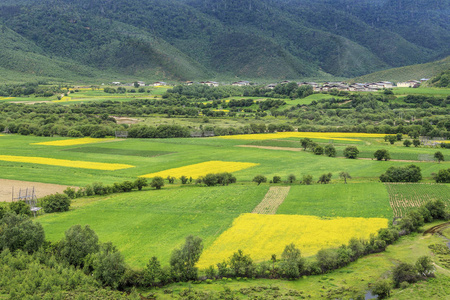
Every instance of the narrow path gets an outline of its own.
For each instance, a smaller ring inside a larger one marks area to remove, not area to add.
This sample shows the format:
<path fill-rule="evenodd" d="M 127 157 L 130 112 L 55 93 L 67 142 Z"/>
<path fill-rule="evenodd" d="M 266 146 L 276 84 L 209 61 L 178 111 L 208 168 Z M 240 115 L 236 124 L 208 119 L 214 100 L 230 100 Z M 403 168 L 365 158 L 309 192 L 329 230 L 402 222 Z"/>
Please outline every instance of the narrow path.
<path fill-rule="evenodd" d="M 286 198 L 289 192 L 290 187 L 270 187 L 269 191 L 268 191 L 263 199 L 255 208 L 251 213 L 262 214 L 275 214 L 278 208 L 283 202 Z"/>

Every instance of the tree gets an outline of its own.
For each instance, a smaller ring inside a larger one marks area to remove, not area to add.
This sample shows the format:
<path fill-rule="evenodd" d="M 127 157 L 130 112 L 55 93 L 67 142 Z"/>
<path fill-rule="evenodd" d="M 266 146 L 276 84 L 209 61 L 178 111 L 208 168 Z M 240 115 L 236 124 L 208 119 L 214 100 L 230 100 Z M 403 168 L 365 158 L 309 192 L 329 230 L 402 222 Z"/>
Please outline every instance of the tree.
<path fill-rule="evenodd" d="M 322 155 L 324 151 L 323 147 L 319 145 L 318 144 L 315 148 L 314 146 L 313 153 L 316 155 Z"/>
<path fill-rule="evenodd" d="M 390 135 L 388 138 L 389 143 L 392 144 L 393 144 L 397 141 L 397 137 L 393 135 Z"/>
<path fill-rule="evenodd" d="M 343 171 L 339 173 L 339 177 L 343 179 L 344 179 L 345 184 L 347 184 L 347 179 L 351 179 L 352 178 L 348 172 L 345 172 Z"/>
<path fill-rule="evenodd" d="M 259 186 L 262 182 L 263 183 L 267 182 L 267 178 L 265 176 L 261 175 L 258 175 L 254 177 L 252 181 L 258 183 Z"/>
<path fill-rule="evenodd" d="M 305 185 L 310 185 L 312 183 L 313 179 L 312 175 L 304 175 L 302 179 L 301 183 Z"/>
<path fill-rule="evenodd" d="M 133 83 L 133 84 L 135 88 L 139 88 L 140 86 L 140 85 L 137 81 Z"/>
<path fill-rule="evenodd" d="M 134 186 L 140 191 L 143 189 L 141 188 L 148 186 L 148 183 L 146 178 L 140 177 L 134 181 Z"/>
<path fill-rule="evenodd" d="M 32 214 L 31 210 L 30 209 L 30 205 L 26 204 L 25 201 L 17 201 L 9 203 L 9 207 L 10 211 L 14 212 L 19 215 L 22 214 L 22 215 L 31 216 Z"/>
<path fill-rule="evenodd" d="M 203 250 L 203 244 L 201 238 L 190 235 L 186 238 L 185 243 L 182 247 L 173 251 L 170 259 L 170 263 L 172 271 L 175 277 L 178 281 L 182 281 L 197 280 L 198 274 L 198 269 L 194 266 L 198 261 Z"/>
<path fill-rule="evenodd" d="M 93 266 L 94 270 L 93 273 L 93 277 L 105 285 L 110 286 L 115 289 L 118 287 L 120 280 L 125 273 L 126 267 L 123 257 L 112 244 L 108 243 L 103 245 L 101 251 L 95 254 L 94 253 Z"/>
<path fill-rule="evenodd" d="M 405 147 L 409 147 L 412 143 L 410 140 L 406 139 L 405 139 L 403 143 L 403 144 Z"/>
<path fill-rule="evenodd" d="M 146 285 L 151 286 L 155 284 L 161 273 L 161 265 L 157 258 L 158 257 L 153 256 L 149 261 L 149 262 L 144 270 L 144 277 L 146 284 Z"/>
<path fill-rule="evenodd" d="M 183 175 L 183 176 L 180 177 L 180 180 L 182 184 L 187 184 L 187 183 L 189 179 L 189 178 Z"/>
<path fill-rule="evenodd" d="M 288 182 L 290 183 L 294 183 L 296 180 L 296 176 L 294 174 L 290 174 L 288 177 Z"/>
<path fill-rule="evenodd" d="M 359 151 L 356 146 L 349 146 L 345 148 L 343 153 L 346 158 L 352 159 L 356 159 L 359 153 Z"/>
<path fill-rule="evenodd" d="M 327 144 L 324 148 L 324 152 L 326 156 L 331 157 L 335 157 L 336 155 L 336 151 L 335 147 L 331 144 Z"/>
<path fill-rule="evenodd" d="M 435 160 L 439 161 L 437 162 L 440 163 L 442 161 L 444 161 L 444 156 L 440 151 L 436 151 L 438 152 L 435 152 L 434 156 Z"/>
<path fill-rule="evenodd" d="M 232 175 L 233 174 L 226 172 L 222 172 L 224 173 L 218 173 L 216 174 L 217 180 L 217 184 L 224 186 L 226 185 L 227 186 L 232 183 L 236 183 L 236 177 Z"/>
<path fill-rule="evenodd" d="M 392 166 L 389 168 L 387 170 L 384 174 L 380 175 L 380 181 L 385 182 L 417 182 L 421 180 L 422 178 L 421 171 L 420 167 L 413 165 L 408 165 L 410 166 L 402 167 L 396 167 Z"/>
<path fill-rule="evenodd" d="M 43 227 L 38 223 L 34 223 L 28 216 L 22 215 L 18 215 L 13 212 L 6 212 L 0 220 L 0 253 L 7 248 L 12 252 L 20 250 L 30 253 L 32 253 L 38 250 L 44 242 L 45 238 Z"/>
<path fill-rule="evenodd" d="M 286 278 L 293 279 L 299 277 L 300 273 L 303 269 L 304 263 L 303 259 L 301 257 L 301 253 L 299 249 L 295 247 L 296 246 L 292 243 L 287 245 L 284 250 L 281 256 L 282 260 L 281 264 L 281 268 L 282 272 Z"/>
<path fill-rule="evenodd" d="M 215 186 L 218 182 L 218 180 L 216 174 L 210 173 L 208 175 L 207 173 L 203 179 L 203 183 L 204 183 L 208 186 Z"/>
<path fill-rule="evenodd" d="M 79 225 L 74 225 L 67 230 L 63 239 L 60 243 L 60 256 L 62 260 L 66 261 L 70 264 L 76 266 L 83 266 L 85 257 L 90 254 L 97 253 L 99 249 L 98 237 L 94 231 L 87 224 L 84 228 Z"/>
<path fill-rule="evenodd" d="M 159 189 L 164 186 L 164 179 L 161 177 L 158 176 L 153 178 L 151 183 L 151 187 L 153 187 L 158 190 Z"/>
<path fill-rule="evenodd" d="M 433 177 L 437 184 L 438 183 L 450 183 L 450 168 L 446 169 L 442 169 L 438 171 L 438 173 L 433 175 Z"/>
<path fill-rule="evenodd" d="M 416 262 L 415 266 L 420 275 L 424 276 L 425 277 L 430 277 L 434 275 L 435 267 L 434 267 L 432 259 L 428 256 L 422 256 L 421 258 L 420 256 Z"/>
<path fill-rule="evenodd" d="M 306 152 L 306 150 L 309 145 L 310 144 L 314 142 L 312 140 L 308 138 L 305 138 L 300 140 L 301 145 L 304 149 Z"/>
<path fill-rule="evenodd" d="M 386 280 L 378 280 L 374 285 L 372 288 L 372 293 L 378 296 L 379 299 L 384 299 L 390 297 L 390 293 L 391 291 L 392 285 L 391 281 L 384 279 Z"/>
<path fill-rule="evenodd" d="M 401 141 L 402 139 L 402 135 L 403 137 L 402 133 L 397 133 L 396 136 L 397 141 Z"/>
<path fill-rule="evenodd" d="M 332 173 L 327 173 L 329 174 L 322 174 L 319 178 L 318 183 L 324 184 L 328 184 L 330 182 L 332 175 Z"/>
<path fill-rule="evenodd" d="M 281 181 L 281 177 L 279 176 L 273 176 L 273 178 L 272 182 L 275 183 L 280 183 Z"/>
<path fill-rule="evenodd" d="M 413 139 L 413 145 L 416 147 L 420 146 L 421 143 L 419 139 Z"/>
<path fill-rule="evenodd" d="M 71 203 L 71 199 L 65 194 L 61 194 L 57 193 L 55 194 L 49 195 L 45 197 L 40 200 L 42 207 L 46 213 L 61 212 L 68 211 L 70 207 Z"/>
<path fill-rule="evenodd" d="M 233 253 L 228 262 L 232 271 L 233 271 L 233 275 L 237 277 L 252 277 L 253 273 L 253 269 L 254 267 L 253 262 L 249 255 L 245 255 L 242 250 L 238 250 L 237 252 Z"/>
<path fill-rule="evenodd" d="M 382 149 L 378 149 L 380 150 L 375 151 L 374 156 L 378 161 L 380 161 L 384 159 L 386 161 L 390 159 L 390 155 L 388 150 Z"/>
<path fill-rule="evenodd" d="M 417 281 L 417 271 L 414 265 L 402 262 L 394 268 L 393 273 L 393 278 L 394 286 L 398 288 L 400 285 L 400 283 L 404 282 L 413 283 Z"/>

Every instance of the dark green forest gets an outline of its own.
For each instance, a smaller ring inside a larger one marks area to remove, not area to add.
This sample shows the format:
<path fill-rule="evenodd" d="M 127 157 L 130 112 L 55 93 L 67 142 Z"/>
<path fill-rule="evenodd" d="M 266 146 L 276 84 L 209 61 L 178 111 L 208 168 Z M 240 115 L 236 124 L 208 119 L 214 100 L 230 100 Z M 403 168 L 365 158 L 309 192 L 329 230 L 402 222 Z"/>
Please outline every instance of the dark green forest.
<path fill-rule="evenodd" d="M 65 79 L 94 78 L 125 75 L 146 78 L 180 80 L 198 80 L 216 78 L 278 79 L 328 76 L 353 77 L 384 69 L 422 63 L 441 59 L 449 55 L 450 25 L 448 18 L 450 10 L 449 1 L 423 0 L 408 1 L 398 0 L 359 1 L 349 0 L 328 1 L 292 0 L 277 1 L 271 0 L 163 0 L 136 1 L 86 0 L 24 0 L 20 1 L 3 1 L 0 5 L 0 71 Z"/>

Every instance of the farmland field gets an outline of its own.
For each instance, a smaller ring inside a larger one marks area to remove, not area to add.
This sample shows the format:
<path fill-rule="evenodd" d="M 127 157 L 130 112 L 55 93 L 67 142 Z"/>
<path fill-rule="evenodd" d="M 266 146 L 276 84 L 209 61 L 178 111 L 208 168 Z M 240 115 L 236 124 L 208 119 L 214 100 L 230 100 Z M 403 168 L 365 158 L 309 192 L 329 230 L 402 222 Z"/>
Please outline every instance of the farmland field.
<path fill-rule="evenodd" d="M 395 217 L 399 217 L 404 216 L 407 211 L 413 208 L 416 208 L 432 200 L 443 200 L 447 205 L 450 205 L 450 186 L 446 184 L 416 184 L 400 183 L 396 184 L 385 184 L 390 196 L 390 204 L 393 210 Z"/>
<path fill-rule="evenodd" d="M 303 256 L 315 255 L 320 249 L 337 247 L 343 244 L 347 244 L 350 239 L 354 237 L 368 239 L 371 233 L 375 233 L 381 228 L 386 228 L 389 220 L 382 218 L 343 218 L 323 219 L 313 216 L 291 215 L 273 215 L 243 214 L 233 222 L 232 227 L 223 233 L 210 247 L 205 249 L 198 264 L 199 268 L 206 268 L 211 265 L 215 265 L 230 257 L 238 248 L 246 254 L 250 254 L 251 258 L 257 261 L 269 260 L 273 253 L 280 257 L 286 245 L 293 243 L 299 248 Z"/>
<path fill-rule="evenodd" d="M 217 237 L 231 225 L 234 219 L 244 212 L 251 212 L 264 196 L 268 190 L 268 186 L 233 186 L 202 188 L 188 186 L 183 188 L 167 189 L 120 194 L 104 197 L 84 198 L 75 201 L 73 205 L 75 209 L 65 213 L 55 214 L 49 214 L 39 217 L 38 221 L 44 226 L 47 238 L 53 241 L 60 240 L 69 227 L 76 224 L 84 225 L 89 224 L 99 236 L 100 241 L 105 242 L 110 241 L 119 248 L 128 263 L 135 268 L 143 268 L 152 256 L 157 256 L 164 264 L 168 263 L 172 250 L 182 244 L 187 235 L 196 235 L 203 239 L 205 246 L 209 246 Z"/>

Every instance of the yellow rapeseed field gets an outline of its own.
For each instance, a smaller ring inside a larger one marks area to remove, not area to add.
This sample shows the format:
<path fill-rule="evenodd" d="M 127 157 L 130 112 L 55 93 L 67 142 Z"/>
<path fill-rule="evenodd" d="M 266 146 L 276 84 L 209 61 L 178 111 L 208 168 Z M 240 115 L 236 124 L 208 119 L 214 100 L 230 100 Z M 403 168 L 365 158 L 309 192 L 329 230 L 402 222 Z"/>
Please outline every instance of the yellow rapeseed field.
<path fill-rule="evenodd" d="M 67 167 L 79 168 L 88 169 L 102 170 L 106 170 L 110 171 L 131 168 L 135 166 L 125 164 L 105 163 L 94 162 L 82 161 L 76 161 L 50 158 L 40 157 L 17 156 L 5 155 L 0 155 L 0 160 L 3 161 L 29 163 L 48 165 Z"/>
<path fill-rule="evenodd" d="M 184 176 L 191 177 L 195 179 L 199 177 L 204 176 L 209 173 L 233 172 L 248 168 L 259 165 L 255 163 L 235 162 L 214 161 L 205 162 L 182 167 L 170 169 L 158 172 L 148 174 L 140 176 L 141 177 L 152 178 L 158 176 L 165 178 L 169 176 L 177 178 Z"/>
<path fill-rule="evenodd" d="M 61 140 L 45 142 L 33 143 L 30 145 L 38 145 L 59 146 L 70 146 L 88 144 L 114 140 L 113 138 L 92 138 L 89 137 L 85 138 L 71 139 L 65 140 Z"/>
<path fill-rule="evenodd" d="M 279 139 L 284 138 L 293 138 L 291 137 L 300 138 L 307 138 L 324 139 L 328 139 L 350 141 L 360 141 L 357 139 L 351 139 L 354 138 L 372 137 L 377 138 L 384 137 L 386 134 L 379 134 L 357 133 L 349 133 L 329 132 L 331 133 L 323 132 L 277 132 L 279 133 L 256 134 L 240 135 L 222 136 L 219 138 L 230 139 L 255 140 Z"/>
<path fill-rule="evenodd" d="M 249 254 L 254 261 L 270 260 L 272 253 L 280 257 L 286 245 L 293 243 L 301 250 L 302 256 L 311 256 L 316 254 L 320 249 L 336 247 L 346 243 L 352 238 L 368 238 L 371 233 L 376 233 L 378 229 L 388 227 L 388 220 L 381 218 L 343 218 L 323 219 L 313 216 L 287 215 L 275 215 L 243 214 L 234 220 L 232 227 L 220 235 L 203 253 L 198 264 L 198 268 L 206 268 L 227 259 L 240 248 L 245 254 Z"/>
<path fill-rule="evenodd" d="M 0 97 L 0 101 L 4 100 L 8 100 L 14 98 L 12 97 Z"/>

